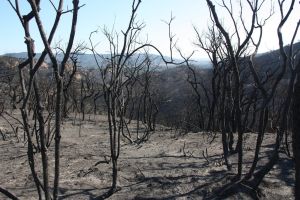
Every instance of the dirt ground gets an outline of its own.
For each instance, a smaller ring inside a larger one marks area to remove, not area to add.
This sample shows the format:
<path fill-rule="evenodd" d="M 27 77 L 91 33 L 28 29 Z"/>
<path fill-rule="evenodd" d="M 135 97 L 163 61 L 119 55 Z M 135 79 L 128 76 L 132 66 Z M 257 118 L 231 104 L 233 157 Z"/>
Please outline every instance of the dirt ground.
<path fill-rule="evenodd" d="M 214 194 L 215 189 L 229 182 L 235 173 L 237 168 L 236 155 L 229 157 L 233 165 L 232 171 L 228 172 L 223 164 L 221 139 L 218 133 L 212 143 L 212 134 L 204 133 L 188 133 L 183 135 L 175 131 L 159 125 L 157 131 L 151 135 L 149 141 L 140 145 L 132 144 L 122 141 L 121 153 L 119 160 L 119 170 L 118 183 L 120 190 L 108 199 L 204 199 Z M 60 199 L 91 199 L 104 193 L 108 190 L 111 183 L 111 165 L 105 162 L 109 159 L 109 137 L 107 123 L 104 116 L 96 116 L 95 120 L 87 121 L 82 122 L 80 137 L 79 132 L 80 127 L 78 120 L 74 126 L 72 118 L 66 120 L 62 127 Z M 26 152 L 26 145 L 23 141 L 19 142 L 11 135 L 5 142 L 0 137 L 0 185 L 25 200 L 37 199 L 37 193 L 29 169 Z M 285 154 L 281 153 L 279 162 L 265 178 L 260 187 L 262 195 L 260 199 L 293 199 L 294 174 L 292 161 Z M 244 160 L 244 174 L 249 169 L 254 153 L 256 134 L 245 133 Z M 261 155 L 260 166 L 272 151 L 276 134 L 266 134 Z M 50 169 L 53 169 L 53 148 L 49 148 Z M 244 194 L 232 196 L 231 199 L 250 199 L 250 197 Z M 1 119 L 0 126 L 9 129 L 8 124 Z M 6 199 L 1 193 L 0 199 Z M 207 151 L 207 157 L 202 155 Z"/>

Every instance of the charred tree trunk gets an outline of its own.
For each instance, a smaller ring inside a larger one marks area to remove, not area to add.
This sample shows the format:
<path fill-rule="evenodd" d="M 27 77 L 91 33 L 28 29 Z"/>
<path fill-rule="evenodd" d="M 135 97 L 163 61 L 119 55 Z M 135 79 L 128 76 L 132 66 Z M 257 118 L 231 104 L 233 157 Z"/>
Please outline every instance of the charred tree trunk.
<path fill-rule="evenodd" d="M 53 198 L 54 200 L 58 199 L 58 189 L 59 185 L 60 165 L 60 151 L 61 131 L 61 116 L 62 98 L 61 100 L 62 94 L 62 85 L 63 87 L 62 81 L 63 80 L 59 79 L 57 81 L 57 89 L 56 104 L 55 111 L 56 115 L 55 120 L 55 138 L 54 136 L 55 144 L 55 151 L 54 155 L 55 159 L 54 175 L 54 179 Z"/>
<path fill-rule="evenodd" d="M 218 65 L 216 61 L 214 62 L 216 63 L 213 70 L 213 76 L 211 81 L 212 93 L 212 99 L 210 111 L 209 116 L 208 124 L 206 129 L 215 131 L 216 127 L 215 126 L 216 121 L 215 120 L 215 114 L 216 106 L 218 102 L 220 86 L 220 82 L 221 78 L 220 79 L 218 71 L 214 68 L 218 67 Z M 218 78 L 218 81 L 215 80 Z"/>
<path fill-rule="evenodd" d="M 266 107 L 264 105 L 260 113 L 258 132 L 258 134 L 256 144 L 255 153 L 251 168 L 250 169 L 248 175 L 247 173 L 247 178 L 251 177 L 254 172 L 255 169 L 258 162 L 261 145 L 263 141 L 265 131 L 266 125 L 267 127 L 268 113 L 268 108 L 264 108 Z"/>
<path fill-rule="evenodd" d="M 39 124 L 39 135 L 41 150 L 42 163 L 43 173 L 43 177 L 44 187 L 43 189 L 45 194 L 45 198 L 46 200 L 50 200 L 49 180 L 49 172 L 48 167 L 49 169 L 48 162 L 48 155 L 47 151 L 46 142 L 45 125 L 44 127 L 45 122 L 43 114 L 43 110 L 40 97 L 39 90 L 35 79 L 33 82 L 33 84 L 36 102 L 36 109 L 37 117 Z M 38 140 L 37 143 L 39 142 Z"/>
<path fill-rule="evenodd" d="M 227 76 L 228 72 L 227 71 L 226 66 L 224 63 L 223 69 L 222 88 L 223 86 L 222 91 L 220 110 L 221 112 L 221 125 L 222 143 L 223 151 L 225 163 L 227 167 L 228 170 L 231 170 L 231 165 L 228 159 L 228 149 L 227 132 L 226 123 L 227 123 L 225 106 L 226 102 L 227 90 Z"/>
<path fill-rule="evenodd" d="M 67 118 L 68 116 L 68 104 L 70 99 L 69 96 L 67 89 L 63 89 L 64 102 L 63 103 L 63 109 L 62 114 L 63 118 Z"/>
<path fill-rule="evenodd" d="M 295 165 L 295 199 L 300 199 L 300 71 L 299 73 L 300 66 L 297 73 L 297 79 L 296 83 L 294 87 L 293 116 L 293 150 Z"/>
<path fill-rule="evenodd" d="M 5 196 L 12 200 L 18 200 L 20 199 L 13 194 L 4 188 L 3 189 L 0 185 L 0 193 L 4 194 Z"/>

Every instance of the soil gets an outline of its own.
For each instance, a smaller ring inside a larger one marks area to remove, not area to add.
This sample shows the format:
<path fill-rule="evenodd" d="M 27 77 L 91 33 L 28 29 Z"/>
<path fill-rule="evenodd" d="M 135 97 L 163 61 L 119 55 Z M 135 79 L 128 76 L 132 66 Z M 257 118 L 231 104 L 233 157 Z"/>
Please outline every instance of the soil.
<path fill-rule="evenodd" d="M 156 132 L 152 134 L 147 142 L 140 144 L 131 144 L 123 139 L 119 161 L 118 185 L 120 190 L 108 198 L 111 199 L 203 199 L 213 197 L 217 188 L 230 182 L 237 170 L 237 155 L 231 155 L 230 160 L 233 166 L 232 171 L 227 171 L 222 156 L 221 136 L 217 133 L 208 133 L 204 132 L 184 134 L 159 125 Z M 111 163 L 109 163 L 109 141 L 108 126 L 105 116 L 91 116 L 91 120 L 81 122 L 72 118 L 66 119 L 62 126 L 61 158 L 60 199 L 92 199 L 108 191 L 111 183 Z M 4 142 L 0 136 L 0 186 L 9 190 L 21 199 L 28 200 L 37 199 L 37 194 L 27 161 L 27 143 L 23 141 L 22 134 L 19 130 L 19 142 L 13 133 L 9 134 Z M 285 153 L 281 151 L 279 162 L 264 179 L 260 186 L 260 199 L 293 199 L 294 176 L 293 163 L 291 159 L 287 157 Z M 252 133 L 245 133 L 244 156 L 244 174 L 249 170 L 253 157 L 257 135 Z M 275 140 L 276 134 L 268 133 L 265 137 L 258 167 L 263 165 L 272 151 Z M 53 146 L 49 150 L 50 174 L 53 181 Z M 240 193 L 229 198 L 231 199 L 252 199 L 246 194 Z M 0 126 L 9 131 L 9 125 L 1 118 Z M 39 155 L 36 155 L 37 167 L 39 174 L 41 170 Z M 7 199 L 1 193 L 0 199 Z M 136 137 L 133 129 L 132 136 Z"/>

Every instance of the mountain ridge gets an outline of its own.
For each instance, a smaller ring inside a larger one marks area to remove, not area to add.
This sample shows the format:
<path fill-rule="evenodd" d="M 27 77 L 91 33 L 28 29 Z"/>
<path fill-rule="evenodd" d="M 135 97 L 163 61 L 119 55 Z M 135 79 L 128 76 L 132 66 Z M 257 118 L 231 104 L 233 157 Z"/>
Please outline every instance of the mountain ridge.
<path fill-rule="evenodd" d="M 79 65 L 85 68 L 96 68 L 98 67 L 93 54 L 83 53 L 85 54 L 79 54 L 78 56 Z M 278 58 L 280 52 L 279 48 L 274 50 L 257 54 L 256 57 L 257 60 L 262 60 Z M 207 58 L 208 59 L 201 58 L 203 59 L 196 59 L 191 61 L 190 64 L 204 69 L 209 68 L 211 68 L 211 61 Z M 152 61 L 153 66 L 165 67 L 165 64 L 163 60 L 160 55 L 154 54 L 148 54 L 148 55 Z M 27 58 L 27 52 L 20 52 L 16 53 L 7 53 L 0 56 L 8 56 L 16 58 L 23 59 Z M 135 61 L 138 59 L 141 61 L 145 58 L 146 54 L 136 54 L 132 56 L 132 60 Z M 103 62 L 105 58 L 109 58 L 111 54 L 100 54 L 100 56 L 97 56 L 99 63 Z M 300 42 L 298 42 L 294 44 L 294 50 L 300 50 Z M 50 60 L 48 56 L 46 56 L 45 62 L 50 64 Z M 175 62 L 179 63 L 183 61 L 182 59 L 174 59 Z M 58 54 L 58 60 L 62 60 L 62 54 Z M 288 52 L 289 45 L 287 45 L 283 48 Z M 171 60 L 171 58 L 167 56 L 163 56 L 167 60 Z M 37 52 L 36 57 L 37 59 L 41 54 L 42 53 L 38 53 Z M 167 65 L 170 67 L 174 67 L 176 65 Z"/>
<path fill-rule="evenodd" d="M 78 60 L 80 64 L 82 67 L 91 68 L 96 68 L 98 67 L 93 54 L 85 54 L 87 53 L 78 55 Z M 161 67 L 166 65 L 160 55 L 152 54 L 148 54 L 148 55 L 152 61 L 153 66 L 159 66 Z M 201 68 L 209 68 L 211 67 L 211 63 L 209 59 L 198 59 L 200 60 L 195 60 L 191 61 L 192 65 L 198 66 Z M 21 52 L 17 53 L 7 53 L 0 56 L 7 56 L 16 58 L 23 59 L 27 58 L 27 52 Z M 104 59 L 109 57 L 111 55 L 109 54 L 100 54 L 100 56 L 96 56 L 100 64 Z M 146 54 L 137 54 L 132 57 L 132 60 L 140 59 L 141 61 L 144 57 L 145 59 Z M 50 63 L 50 60 L 48 56 L 45 58 L 45 62 Z M 58 60 L 62 60 L 62 54 L 58 54 Z M 182 60 L 178 59 L 174 59 L 174 61 L 178 63 L 182 62 Z M 171 58 L 167 56 L 163 57 L 167 60 L 171 60 Z M 35 57 L 38 58 L 41 54 L 42 53 L 37 53 Z M 171 66 L 173 65 L 169 65 L 167 66 Z"/>

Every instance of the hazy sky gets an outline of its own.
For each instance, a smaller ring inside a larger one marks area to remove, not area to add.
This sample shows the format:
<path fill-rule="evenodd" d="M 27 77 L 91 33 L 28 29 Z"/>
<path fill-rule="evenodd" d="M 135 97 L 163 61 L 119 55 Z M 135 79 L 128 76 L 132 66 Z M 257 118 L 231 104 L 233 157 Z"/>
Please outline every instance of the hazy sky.
<path fill-rule="evenodd" d="M 205 0 L 143 0 L 138 12 L 137 19 L 145 23 L 146 27 L 141 34 L 142 40 L 147 38 L 151 43 L 157 46 L 164 54 L 168 55 L 168 28 L 162 20 L 169 20 L 171 13 L 176 17 L 173 23 L 172 29 L 178 40 L 178 46 L 186 55 L 197 48 L 192 44 L 195 40 L 195 34 L 192 25 L 196 26 L 202 33 L 206 28 L 209 21 L 209 12 Z M 98 28 L 108 27 L 109 29 L 114 25 L 116 31 L 124 30 L 128 23 L 131 10 L 131 0 L 80 0 L 81 4 L 87 4 L 81 8 L 79 14 L 78 29 L 76 35 L 76 42 L 84 41 L 88 42 L 89 34 Z M 24 34 L 20 23 L 16 15 L 6 0 L 1 0 L 0 5 L 0 25 L 1 29 L 0 46 L 0 55 L 11 52 L 23 52 L 27 50 L 23 38 Z M 276 31 L 279 15 L 276 8 L 275 13 L 269 21 L 266 27 L 260 52 L 264 52 L 278 47 Z M 53 44 L 60 42 L 64 43 L 65 40 L 69 34 L 71 13 L 64 15 L 60 25 Z M 45 27 L 49 32 L 55 13 L 48 0 L 42 0 L 42 6 L 41 14 L 42 18 L 45 22 Z M 290 40 L 292 32 L 296 23 L 300 16 L 299 10 L 300 10 L 298 2 L 295 7 L 294 14 L 287 25 L 284 33 L 286 42 Z M 104 53 L 108 51 L 103 35 L 99 34 L 94 40 L 100 42 L 98 50 Z M 36 42 L 36 51 L 39 52 L 42 50 L 41 42 L 36 38 L 39 38 L 37 34 L 34 22 L 32 25 L 32 35 Z M 25 15 L 28 10 L 27 1 L 21 0 L 21 9 Z M 66 0 L 65 8 L 71 8 L 71 0 Z M 206 57 L 202 52 L 198 52 L 195 57 Z M 228 16 L 224 15 L 223 23 L 227 24 Z M 220 15 L 224 14 L 221 9 L 217 9 Z M 227 29 L 231 30 L 232 26 L 228 23 Z M 266 8 L 262 13 L 268 13 Z M 272 0 L 266 0 L 268 4 Z M 248 14 L 244 11 L 246 18 Z M 237 10 L 236 16 L 239 15 Z M 57 3 L 57 0 L 52 1 Z M 277 3 L 274 7 L 277 8 Z"/>

